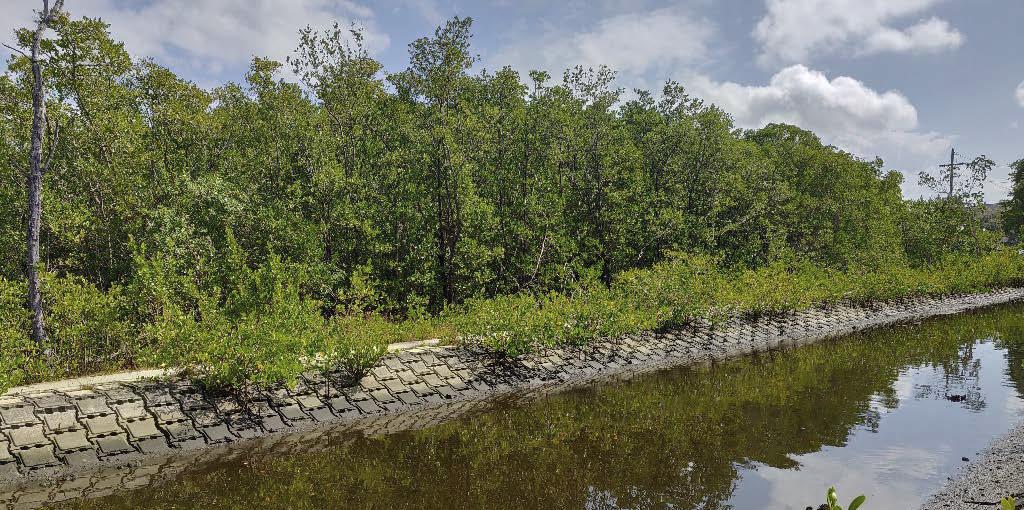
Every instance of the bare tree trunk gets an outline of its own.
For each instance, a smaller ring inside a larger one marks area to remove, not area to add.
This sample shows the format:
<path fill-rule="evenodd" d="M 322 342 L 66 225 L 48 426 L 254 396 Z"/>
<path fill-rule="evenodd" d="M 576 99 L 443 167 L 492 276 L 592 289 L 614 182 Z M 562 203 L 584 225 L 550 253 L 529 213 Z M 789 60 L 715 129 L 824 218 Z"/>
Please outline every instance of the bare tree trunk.
<path fill-rule="evenodd" d="M 40 257 L 39 252 L 41 222 L 42 218 L 42 194 L 44 167 L 48 165 L 49 161 L 44 164 L 42 156 L 42 147 L 44 131 L 46 127 L 46 114 L 44 85 L 42 79 L 42 67 L 39 56 L 41 43 L 44 33 L 53 20 L 55 13 L 61 9 L 64 0 L 57 0 L 51 8 L 48 0 L 43 0 L 43 6 L 36 29 L 33 36 L 30 55 L 33 80 L 33 115 L 29 161 L 29 174 L 27 180 L 27 199 L 28 214 L 26 272 L 28 283 L 27 304 L 33 315 L 31 333 L 31 337 L 35 342 L 40 343 L 46 341 L 46 334 L 41 295 L 41 285 L 38 274 Z"/>

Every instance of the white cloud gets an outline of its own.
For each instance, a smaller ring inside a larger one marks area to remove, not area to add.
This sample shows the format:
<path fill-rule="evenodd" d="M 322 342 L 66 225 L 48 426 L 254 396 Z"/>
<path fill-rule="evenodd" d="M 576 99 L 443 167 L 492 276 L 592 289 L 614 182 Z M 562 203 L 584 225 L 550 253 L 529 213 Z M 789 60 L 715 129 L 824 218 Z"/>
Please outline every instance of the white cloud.
<path fill-rule="evenodd" d="M 677 8 L 665 8 L 641 13 L 626 13 L 603 19 L 588 30 L 566 34 L 560 31 L 552 31 L 540 37 L 524 39 L 502 49 L 485 60 L 488 68 L 510 65 L 521 71 L 536 69 L 547 70 L 557 77 L 567 68 L 577 65 L 588 67 L 606 65 L 620 72 L 623 76 L 634 77 L 653 71 L 666 75 L 678 68 L 702 62 L 709 52 L 708 43 L 714 33 L 714 27 L 709 21 L 693 18 L 686 12 Z"/>
<path fill-rule="evenodd" d="M 790 123 L 815 132 L 826 144 L 832 144 L 865 158 L 881 156 L 890 167 L 904 170 L 908 177 L 904 190 L 911 194 L 916 192 L 916 173 L 936 155 L 948 150 L 952 141 L 949 137 L 919 130 L 917 110 L 905 96 L 896 91 L 878 92 L 852 77 L 841 76 L 830 79 L 824 74 L 801 65 L 794 65 L 777 72 L 766 85 L 745 85 L 732 82 L 718 82 L 697 74 L 684 82 L 694 94 L 716 104 L 733 115 L 738 127 L 758 128 L 770 123 Z"/>
<path fill-rule="evenodd" d="M 846 52 L 857 55 L 867 55 L 888 52 L 936 52 L 959 47 L 964 42 L 964 36 L 946 21 L 934 17 L 900 28 L 892 25 L 907 17 L 921 13 L 938 4 L 940 0 L 766 0 L 767 13 L 758 23 L 753 33 L 762 50 L 759 60 L 763 65 L 801 62 L 817 55 L 840 52 Z"/>
<path fill-rule="evenodd" d="M 1022 81 L 1017 87 L 1015 92 L 1016 98 L 1020 106 L 1024 107 L 1024 81 Z"/>
<path fill-rule="evenodd" d="M 959 47 L 963 41 L 963 36 L 946 21 L 934 17 L 912 26 L 904 30 L 900 30 L 884 27 L 868 36 L 861 54 L 868 54 L 888 52 L 917 52 L 937 51 Z"/>
<path fill-rule="evenodd" d="M 366 27 L 368 44 L 372 50 L 386 48 L 389 42 L 387 36 L 375 29 L 372 9 L 348 0 L 221 0 L 210 2 L 197 2 L 189 0 L 162 0 L 145 3 L 113 0 L 78 0 L 67 5 L 73 17 L 99 17 L 111 25 L 110 29 L 114 37 L 125 42 L 127 50 L 138 57 L 150 56 L 187 74 L 189 68 L 200 78 L 218 74 L 225 68 L 244 67 L 253 56 L 265 56 L 281 60 L 297 46 L 299 30 L 307 25 L 317 28 L 327 28 L 336 20 L 344 26 L 355 20 Z M 0 9 L 0 29 L 6 41 L 13 28 L 26 25 L 33 17 L 28 3 L 4 2 Z"/>

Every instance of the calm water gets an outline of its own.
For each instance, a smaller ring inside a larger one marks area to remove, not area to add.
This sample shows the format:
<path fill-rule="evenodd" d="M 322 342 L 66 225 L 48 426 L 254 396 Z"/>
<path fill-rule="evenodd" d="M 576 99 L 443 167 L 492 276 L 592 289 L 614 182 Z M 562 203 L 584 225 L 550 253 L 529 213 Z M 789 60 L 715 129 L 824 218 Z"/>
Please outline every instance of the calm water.
<path fill-rule="evenodd" d="M 862 492 L 868 496 L 867 509 L 911 509 L 989 441 L 1010 428 L 1024 414 L 1024 306 L 1010 306 L 910 327 L 897 328 L 720 365 L 709 369 L 674 370 L 473 413 L 428 429 L 373 437 L 352 434 L 333 437 L 325 451 L 301 454 L 274 451 L 244 452 L 228 461 L 204 464 L 162 484 L 71 503 L 75 508 L 509 508 L 674 508 L 801 509 L 821 502 L 825 488 L 835 483 L 845 501 Z"/>

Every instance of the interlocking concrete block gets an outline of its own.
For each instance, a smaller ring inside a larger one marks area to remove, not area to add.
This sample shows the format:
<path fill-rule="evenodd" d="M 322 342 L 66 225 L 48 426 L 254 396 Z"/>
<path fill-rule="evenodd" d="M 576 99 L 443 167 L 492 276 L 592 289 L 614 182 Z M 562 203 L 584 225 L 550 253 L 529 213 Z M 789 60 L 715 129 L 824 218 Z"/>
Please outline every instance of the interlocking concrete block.
<path fill-rule="evenodd" d="M 26 404 L 9 407 L 0 407 L 0 423 L 8 427 L 37 423 L 38 419 L 34 413 L 34 408 Z"/>
<path fill-rule="evenodd" d="M 133 420 L 150 416 L 144 407 L 144 403 L 140 400 L 120 403 L 112 406 L 119 417 L 123 420 Z"/>
<path fill-rule="evenodd" d="M 99 462 L 99 459 L 95 450 L 90 449 L 71 452 L 63 455 L 64 462 L 70 467 L 75 468 L 79 468 L 93 465 Z"/>
<path fill-rule="evenodd" d="M 75 405 L 78 409 L 80 414 L 84 416 L 91 416 L 108 414 L 112 414 L 113 410 L 108 405 L 105 397 L 97 396 L 78 399 L 75 400 Z"/>
<path fill-rule="evenodd" d="M 419 381 L 419 379 L 413 371 L 409 370 L 404 370 L 396 373 L 400 381 L 406 385 L 415 383 Z"/>
<path fill-rule="evenodd" d="M 193 426 L 191 421 L 181 421 L 177 422 L 162 424 L 160 428 L 174 441 L 182 441 L 200 436 L 198 432 Z"/>
<path fill-rule="evenodd" d="M 163 386 L 158 386 L 154 385 L 140 388 L 140 393 L 147 405 L 152 406 L 161 406 L 177 404 L 177 402 L 170 393 L 169 389 Z"/>
<path fill-rule="evenodd" d="M 143 419 L 126 422 L 125 427 L 128 433 L 132 440 L 138 440 L 151 437 L 162 436 L 162 434 L 157 428 L 153 419 Z"/>
<path fill-rule="evenodd" d="M 457 391 L 462 391 L 468 389 L 468 386 L 460 379 L 456 378 L 452 378 L 445 381 L 450 387 Z"/>
<path fill-rule="evenodd" d="M 408 365 L 415 375 L 420 376 L 434 372 L 425 364 L 425 363 L 418 359 L 409 363 Z"/>
<path fill-rule="evenodd" d="M 280 417 L 276 415 L 273 416 L 266 416 L 261 418 L 260 423 L 261 428 L 269 432 L 275 432 L 289 428 Z"/>
<path fill-rule="evenodd" d="M 57 448 L 63 451 L 71 451 L 80 449 L 91 448 L 91 444 L 87 438 L 84 430 L 78 430 L 74 431 L 58 433 L 51 436 Z"/>
<path fill-rule="evenodd" d="M 303 409 L 309 410 L 322 408 L 327 405 L 314 394 L 297 395 L 295 399 Z"/>
<path fill-rule="evenodd" d="M 386 380 L 395 378 L 397 376 L 386 366 L 378 366 L 371 370 L 371 373 L 375 378 L 383 383 Z"/>
<path fill-rule="evenodd" d="M 445 382 L 441 378 L 435 374 L 432 373 L 422 376 L 422 381 L 428 385 L 435 388 L 440 386 L 444 386 Z"/>
<path fill-rule="evenodd" d="M 297 403 L 276 408 L 278 409 L 276 410 L 286 419 L 290 421 L 303 421 L 309 419 L 308 416 Z"/>
<path fill-rule="evenodd" d="M 117 464 L 142 454 L 155 454 L 175 449 L 198 449 L 206 445 L 283 430 L 296 422 L 351 420 L 351 426 L 370 434 L 433 425 L 467 410 L 487 396 L 519 388 L 515 398 L 535 398 L 589 381 L 620 379 L 666 367 L 722 359 L 742 353 L 765 350 L 800 337 L 800 344 L 898 320 L 915 320 L 937 313 L 955 311 L 993 302 L 995 293 L 978 299 L 921 299 L 877 308 L 840 306 L 748 321 L 733 319 L 714 325 L 703 321 L 676 332 L 639 334 L 599 341 L 589 346 L 551 349 L 500 363 L 462 347 L 421 348 L 390 355 L 355 386 L 346 374 L 336 373 L 327 378 L 315 373 L 306 375 L 293 389 L 283 388 L 246 395 L 242 406 L 235 398 L 205 395 L 196 386 L 183 382 L 103 385 L 96 388 L 34 394 L 26 397 L 0 396 L 0 478 L 6 468 L 29 469 L 23 458 L 36 463 L 35 473 L 59 469 L 46 452 L 70 465 L 100 453 L 104 464 Z M 303 440 L 293 446 L 306 452 L 312 443 Z M 142 482 L 137 477 L 123 484 L 108 484 L 112 488 Z M 1024 289 L 1014 290 L 1013 299 L 1024 299 Z M 456 401 L 443 406 L 423 406 L 444 401 Z M 39 430 L 48 443 L 29 444 L 39 440 Z"/>
<path fill-rule="evenodd" d="M 134 393 L 130 387 L 117 383 L 113 383 L 115 384 L 98 386 L 97 390 L 107 396 L 108 401 L 112 404 L 117 404 L 127 402 L 141 400 L 140 396 Z"/>
<path fill-rule="evenodd" d="M 141 453 L 155 455 L 169 453 L 172 449 L 164 437 L 155 437 L 138 441 L 136 445 Z"/>
<path fill-rule="evenodd" d="M 456 398 L 459 396 L 458 392 L 452 388 L 448 386 L 441 386 L 436 388 L 438 394 L 444 399 L 448 400 Z"/>
<path fill-rule="evenodd" d="M 432 388 L 423 383 L 417 383 L 409 386 L 409 388 L 419 396 L 424 396 L 436 393 Z"/>
<path fill-rule="evenodd" d="M 48 466 L 53 466 L 60 463 L 54 454 L 54 447 L 51 445 L 42 446 L 17 450 L 14 452 L 21 465 L 30 469 L 35 469 Z"/>
<path fill-rule="evenodd" d="M 127 440 L 126 436 L 122 434 L 103 436 L 95 440 L 99 451 L 106 455 L 120 453 L 134 450 Z"/>
<path fill-rule="evenodd" d="M 56 432 L 80 428 L 81 426 L 77 419 L 76 411 L 72 407 L 66 410 L 55 412 L 43 413 L 39 415 L 48 430 L 52 432 Z"/>
<path fill-rule="evenodd" d="M 37 410 L 44 412 L 57 412 L 71 407 L 71 401 L 64 395 L 51 392 L 46 392 L 42 393 L 36 393 L 25 397 L 34 405 Z"/>
<path fill-rule="evenodd" d="M 212 403 L 217 412 L 224 415 L 235 413 L 243 409 L 236 399 L 227 397 L 221 397 L 216 399 L 212 399 Z"/>
<path fill-rule="evenodd" d="M 17 448 L 24 448 L 32 446 L 44 445 L 50 443 L 44 433 L 44 429 L 42 425 L 30 425 L 6 430 L 5 433 L 10 441 L 11 445 Z"/>
<path fill-rule="evenodd" d="M 176 404 L 171 406 L 159 406 L 150 408 L 150 410 L 156 417 L 160 423 L 169 423 L 181 421 L 187 419 L 187 417 L 181 409 Z"/>
<path fill-rule="evenodd" d="M 338 396 L 328 401 L 328 405 L 334 412 L 337 416 L 344 416 L 356 411 L 355 406 L 343 396 Z"/>
<path fill-rule="evenodd" d="M 180 393 L 175 395 L 184 410 L 189 411 L 195 409 L 211 407 L 200 392 L 189 392 L 187 393 Z"/>
<path fill-rule="evenodd" d="M 383 386 L 375 377 L 369 376 L 365 376 L 359 380 L 359 386 L 366 390 L 366 391 L 370 391 L 378 389 L 383 388 Z"/>
<path fill-rule="evenodd" d="M 82 421 L 91 436 L 99 436 L 122 432 L 122 431 L 113 414 L 83 419 Z"/>
<path fill-rule="evenodd" d="M 202 434 L 207 438 L 208 442 L 213 443 L 225 442 L 233 440 L 234 438 L 226 425 L 221 424 L 216 426 L 206 427 L 201 430 Z"/>
<path fill-rule="evenodd" d="M 371 397 L 379 403 L 392 402 L 396 399 L 385 389 L 380 389 L 382 390 L 377 390 L 370 393 Z"/>
<path fill-rule="evenodd" d="M 258 418 L 247 413 L 237 413 L 227 416 L 225 422 L 232 434 L 240 438 L 246 438 L 255 437 L 261 434 L 260 428 L 258 422 Z"/>
<path fill-rule="evenodd" d="M 355 403 L 358 409 L 364 414 L 372 414 L 381 412 L 380 407 L 372 400 L 364 400 Z"/>
<path fill-rule="evenodd" d="M 201 427 L 207 427 L 214 426 L 223 422 L 212 408 L 199 408 L 189 411 L 189 413 L 196 426 Z"/>
<path fill-rule="evenodd" d="M 399 379 L 391 379 L 383 381 L 387 390 L 389 390 L 392 392 L 396 392 L 407 391 L 408 389 L 403 381 Z"/>
<path fill-rule="evenodd" d="M 447 366 L 441 365 L 433 368 L 438 377 L 444 379 L 449 379 L 455 377 L 455 374 Z"/>
<path fill-rule="evenodd" d="M 247 406 L 248 411 L 255 416 L 264 417 L 269 417 L 278 416 L 277 413 L 269 403 L 265 401 L 260 400 L 249 402 Z"/>
<path fill-rule="evenodd" d="M 329 408 L 325 406 L 320 408 L 314 409 L 308 412 L 308 413 L 315 421 L 320 422 L 327 422 L 333 420 L 335 416 L 334 415 Z"/>

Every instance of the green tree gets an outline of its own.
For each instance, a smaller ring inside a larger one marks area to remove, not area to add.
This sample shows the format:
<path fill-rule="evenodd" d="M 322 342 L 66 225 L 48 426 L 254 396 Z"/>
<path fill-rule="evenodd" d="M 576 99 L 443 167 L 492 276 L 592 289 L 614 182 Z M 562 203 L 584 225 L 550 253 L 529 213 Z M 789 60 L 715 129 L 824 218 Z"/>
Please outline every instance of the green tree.
<path fill-rule="evenodd" d="M 1021 228 L 1024 224 L 1024 158 L 1010 165 L 1011 171 L 1009 176 L 1011 185 L 1010 194 L 1007 200 L 1002 202 L 1002 217 L 1003 229 L 1010 242 L 1015 244 L 1020 242 L 1022 232 Z"/>

